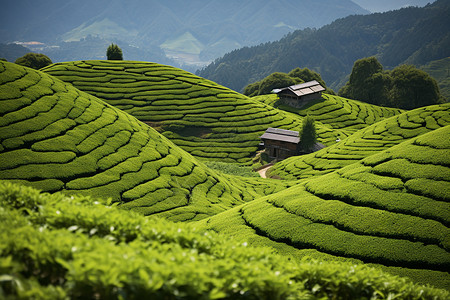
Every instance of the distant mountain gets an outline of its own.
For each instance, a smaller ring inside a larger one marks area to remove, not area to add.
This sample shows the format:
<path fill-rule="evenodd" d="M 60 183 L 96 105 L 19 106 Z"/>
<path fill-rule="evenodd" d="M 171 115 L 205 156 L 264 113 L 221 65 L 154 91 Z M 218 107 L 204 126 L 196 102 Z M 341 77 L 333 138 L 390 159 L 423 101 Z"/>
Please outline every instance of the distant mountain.
<path fill-rule="evenodd" d="M 297 0 L 249 0 L 245 1 L 235 0 L 192 0 L 188 1 L 176 0 L 163 1 L 159 0 L 99 0 L 95 1 L 81 0 L 58 1 L 54 0 L 40 0 L 38 6 L 34 0 L 16 0 L 7 2 L 2 5 L 3 15 L 0 21 L 0 42 L 27 41 L 34 40 L 48 44 L 78 41 L 88 37 L 97 37 L 108 40 L 119 40 L 143 49 L 147 47 L 161 47 L 165 53 L 183 63 L 200 64 L 218 57 L 234 49 L 257 44 L 278 39 L 291 31 L 308 27 L 320 27 L 336 19 L 355 14 L 369 13 L 350 0 L 329 0 L 319 1 Z M 70 56 L 60 60 L 74 60 Z M 83 59 L 95 59 L 99 57 L 86 57 Z"/>
<path fill-rule="evenodd" d="M 337 89 L 345 83 L 345 78 L 351 71 L 354 61 L 361 58 L 371 56 L 377 56 L 379 61 L 388 69 L 403 63 L 415 64 L 419 66 L 424 65 L 431 61 L 448 57 L 450 53 L 450 23 L 448 17 L 450 13 L 450 0 L 439 0 L 423 8 L 411 7 L 384 13 L 350 16 L 336 21 L 317 30 L 308 29 L 295 31 L 279 41 L 253 47 L 246 47 L 229 53 L 198 72 L 199 75 L 238 91 L 242 90 L 245 85 L 257 81 L 274 72 L 288 72 L 297 67 L 307 67 L 321 74 L 329 87 Z"/>
<path fill-rule="evenodd" d="M 411 6 L 417 6 L 422 7 L 430 3 L 434 2 L 434 0 L 379 0 L 375 1 L 371 0 L 352 0 L 357 4 L 366 9 L 372 12 L 386 12 L 386 11 L 398 9 Z"/>

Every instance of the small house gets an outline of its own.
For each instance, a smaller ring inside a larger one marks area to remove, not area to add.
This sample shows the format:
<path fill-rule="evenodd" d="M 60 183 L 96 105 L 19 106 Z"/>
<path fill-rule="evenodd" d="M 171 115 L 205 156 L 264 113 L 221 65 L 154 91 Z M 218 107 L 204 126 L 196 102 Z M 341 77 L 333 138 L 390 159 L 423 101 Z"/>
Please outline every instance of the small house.
<path fill-rule="evenodd" d="M 262 145 L 264 148 L 266 153 L 271 160 L 282 160 L 289 157 L 298 155 L 305 154 L 301 147 L 301 143 L 298 131 L 294 131 L 276 128 L 268 128 L 264 134 L 260 138 L 262 141 Z M 316 143 L 311 150 L 311 152 L 317 151 L 325 147 L 322 143 Z"/>
<path fill-rule="evenodd" d="M 311 100 L 320 99 L 325 88 L 320 85 L 316 80 L 312 81 L 287 87 L 279 89 L 272 90 L 272 92 L 278 95 L 282 103 L 288 105 L 292 107 L 301 108 L 305 104 Z"/>
<path fill-rule="evenodd" d="M 300 139 L 298 131 L 294 131 L 275 128 L 268 128 L 264 134 L 260 137 L 263 142 L 265 150 L 270 159 L 276 159 L 280 160 L 291 156 L 298 155 L 300 151 L 299 147 Z"/>

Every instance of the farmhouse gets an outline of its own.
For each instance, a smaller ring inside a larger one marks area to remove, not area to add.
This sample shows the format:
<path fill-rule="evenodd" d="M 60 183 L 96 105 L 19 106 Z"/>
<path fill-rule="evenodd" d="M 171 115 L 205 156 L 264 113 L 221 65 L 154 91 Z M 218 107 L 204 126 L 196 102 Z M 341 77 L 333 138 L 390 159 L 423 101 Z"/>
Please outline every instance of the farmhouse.
<path fill-rule="evenodd" d="M 265 149 L 265 153 L 269 156 L 269 159 L 274 160 L 282 160 L 289 157 L 307 153 L 302 150 L 300 137 L 298 131 L 294 131 L 276 128 L 268 128 L 264 134 L 260 138 Z M 316 143 L 311 150 L 311 152 L 317 151 L 325 147 L 322 143 Z"/>
<path fill-rule="evenodd" d="M 321 98 L 321 95 L 325 88 L 321 86 L 316 80 L 312 81 L 287 87 L 278 89 L 271 90 L 278 95 L 282 103 L 290 106 L 300 108 L 306 103 L 312 100 Z"/>

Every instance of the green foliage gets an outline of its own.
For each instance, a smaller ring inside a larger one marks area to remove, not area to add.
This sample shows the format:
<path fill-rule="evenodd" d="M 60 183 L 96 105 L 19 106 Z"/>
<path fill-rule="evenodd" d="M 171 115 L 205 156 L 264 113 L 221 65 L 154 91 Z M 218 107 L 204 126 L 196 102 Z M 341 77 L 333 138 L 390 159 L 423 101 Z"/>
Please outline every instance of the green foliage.
<path fill-rule="evenodd" d="M 298 80 L 295 80 L 288 75 L 284 73 L 279 72 L 275 72 L 265 78 L 260 82 L 259 93 L 261 95 L 270 93 L 273 89 L 277 88 L 281 88 L 293 85 L 302 81 Z"/>
<path fill-rule="evenodd" d="M 123 55 L 122 51 L 116 44 L 112 43 L 107 49 L 106 55 L 108 60 L 123 60 Z"/>
<path fill-rule="evenodd" d="M 337 20 L 328 25 L 316 30 L 312 29 L 297 30 L 274 42 L 251 47 L 247 47 L 231 52 L 216 60 L 198 72 L 198 75 L 212 80 L 238 91 L 242 90 L 247 85 L 263 78 L 274 72 L 288 72 L 294 68 L 301 66 L 318 71 L 329 87 L 337 91 L 348 81 L 348 76 L 356 59 L 375 55 L 384 66 L 392 68 L 405 63 L 413 64 L 417 66 L 448 57 L 448 40 L 447 33 L 450 29 L 447 22 L 449 9 L 449 4 L 445 1 L 436 1 L 430 5 L 423 8 L 412 7 L 377 14 L 348 16 Z"/>
<path fill-rule="evenodd" d="M 300 137 L 301 145 L 304 151 L 309 152 L 310 152 L 312 148 L 315 144 L 317 139 L 316 134 L 316 130 L 315 123 L 314 119 L 310 116 L 308 115 L 303 119 L 302 128 L 302 129 L 300 133 Z"/>
<path fill-rule="evenodd" d="M 2 241 L 0 248 L 0 292 L 3 297 L 24 299 L 31 298 L 45 299 L 90 298 L 94 295 L 102 299 L 140 299 L 144 297 L 171 299 L 312 299 L 330 298 L 337 299 L 387 297 L 444 299 L 449 296 L 446 291 L 414 284 L 409 280 L 387 274 L 377 269 L 351 263 L 321 262 L 309 259 L 295 262 L 273 253 L 267 248 L 253 248 L 213 232 L 205 232 L 188 224 L 172 223 L 158 218 L 148 218 L 101 204 L 98 200 L 85 197 L 68 197 L 62 194 L 42 194 L 36 190 L 2 181 L 0 185 L 0 237 Z"/>
<path fill-rule="evenodd" d="M 40 69 L 47 66 L 52 64 L 52 63 L 51 59 L 47 56 L 43 54 L 33 53 L 28 53 L 23 56 L 19 58 L 15 61 L 16 64 L 24 66 L 35 69 Z"/>
<path fill-rule="evenodd" d="M 347 260 L 383 265 L 386 271 L 413 277 L 418 281 L 448 288 L 449 276 L 447 272 L 450 262 L 450 234 L 448 226 L 450 222 L 450 204 L 445 194 L 450 185 L 450 159 L 447 154 L 450 148 L 450 126 L 445 126 L 409 140 L 324 176 L 302 181 L 293 187 L 246 204 L 208 219 L 203 225 L 215 231 L 232 234 L 236 239 L 243 238 L 252 241 L 256 244 L 274 247 L 278 252 L 296 257 L 312 256 L 328 260 L 340 258 Z M 317 170 L 326 166 L 317 164 L 312 166 Z M 437 107 L 429 107 L 432 112 Z"/>
<path fill-rule="evenodd" d="M 259 95 L 265 95 L 270 94 L 271 91 L 276 88 L 282 88 L 301 83 L 315 80 L 319 82 L 322 86 L 326 88 L 326 84 L 322 79 L 319 74 L 306 68 L 302 69 L 301 68 L 292 69 L 288 74 L 280 72 L 276 72 L 271 74 L 265 78 L 260 81 L 247 85 L 244 89 L 243 94 L 251 97 Z M 334 94 L 333 90 L 327 89 L 327 93 Z"/>
<path fill-rule="evenodd" d="M 208 168 L 219 171 L 225 174 L 240 176 L 249 177 L 260 177 L 258 173 L 254 172 L 252 168 L 250 167 L 241 166 L 237 164 L 228 163 L 213 161 L 204 161 L 205 164 Z"/>
<path fill-rule="evenodd" d="M 258 148 L 260 141 L 259 137 L 270 127 L 298 130 L 301 128 L 301 118 L 256 101 L 222 86 L 184 71 L 172 67 L 151 63 L 124 61 L 83 61 L 55 64 L 43 70 L 49 74 L 72 84 L 79 89 L 91 94 L 155 127 L 173 142 L 190 153 L 204 159 L 235 163 L 250 163 Z M 318 141 L 327 144 L 336 138 L 329 138 L 331 130 L 318 124 Z"/>
<path fill-rule="evenodd" d="M 442 127 L 449 125 L 450 104 L 444 104 L 425 107 L 406 112 L 402 114 L 375 123 L 352 134 L 351 130 L 341 132 L 350 136 L 343 135 L 338 143 L 311 154 L 297 157 L 292 157 L 276 164 L 271 170 L 271 175 L 276 175 L 286 179 L 300 179 L 324 175 L 332 172 L 346 166 L 415 137 Z M 315 106 L 319 109 L 313 109 L 308 112 L 316 119 L 323 122 L 330 122 L 329 124 L 333 126 L 341 126 L 341 120 L 347 120 L 352 117 L 345 114 L 340 118 L 324 120 L 321 118 L 329 118 L 331 114 L 324 113 L 329 110 L 333 110 L 336 108 L 328 104 L 323 106 Z M 384 113 L 386 116 L 394 112 L 392 111 L 378 109 L 369 113 L 376 115 L 374 117 L 379 118 L 376 114 Z M 350 104 L 343 102 L 343 106 Z M 420 156 L 425 157 L 425 155 L 417 154 Z M 366 110 L 365 115 L 370 111 Z M 354 122 L 354 126 L 359 123 Z M 359 113 L 364 110 L 359 110 Z"/>
<path fill-rule="evenodd" d="M 442 96 L 440 96 L 439 89 L 435 80 L 425 72 L 418 69 L 411 65 L 402 65 L 389 72 L 383 72 L 382 66 L 375 57 L 361 59 L 356 61 L 353 67 L 349 82 L 339 91 L 340 95 L 347 98 L 356 99 L 374 104 L 410 109 L 444 102 Z"/>
<path fill-rule="evenodd" d="M 144 214 L 155 214 L 179 221 L 197 220 L 217 213 L 226 209 L 283 188 L 286 184 L 279 182 L 267 183 L 267 189 L 261 189 L 257 183 L 223 176 L 207 168 L 151 128 L 133 117 L 102 101 L 46 74 L 6 62 L 0 64 L 0 143 L 0 179 L 6 179 L 37 187 L 45 191 L 64 191 L 69 194 L 80 193 L 110 198 L 119 203 L 122 208 L 138 211 Z M 240 148 L 253 152 L 252 143 L 246 145 L 237 140 L 238 148 L 225 148 L 231 158 L 241 159 Z M 212 143 L 208 145 L 208 151 L 213 152 L 217 144 Z M 263 113 L 260 118 L 270 118 Z M 249 135 L 243 135 L 246 140 Z"/>
<path fill-rule="evenodd" d="M 392 92 L 391 98 L 392 104 L 405 109 L 410 109 L 422 106 L 435 104 L 441 102 L 443 100 L 436 82 L 430 75 L 423 71 L 418 69 L 411 65 L 403 65 L 392 70 L 391 75 L 393 79 L 391 94 Z"/>

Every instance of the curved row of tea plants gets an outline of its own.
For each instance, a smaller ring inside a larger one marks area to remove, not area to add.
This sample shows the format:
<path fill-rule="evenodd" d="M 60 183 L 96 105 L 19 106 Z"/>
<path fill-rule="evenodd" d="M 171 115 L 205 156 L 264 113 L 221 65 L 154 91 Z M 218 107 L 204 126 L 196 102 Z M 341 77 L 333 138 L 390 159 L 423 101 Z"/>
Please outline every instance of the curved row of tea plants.
<path fill-rule="evenodd" d="M 273 245 L 271 241 L 284 244 L 291 247 L 274 246 L 281 252 L 290 254 L 298 249 L 297 255 L 312 255 L 329 259 L 330 255 L 401 269 L 393 272 L 414 277 L 421 282 L 442 285 L 449 289 L 450 276 L 447 272 L 450 268 L 450 155 L 450 126 L 446 126 L 396 146 L 332 173 L 305 181 L 301 184 L 273 195 L 256 200 L 227 212 L 215 216 L 202 223 L 208 228 L 236 235 L 243 235 L 245 239 L 258 241 L 258 244 Z M 268 240 L 255 237 L 255 235 L 263 237 Z"/>
<path fill-rule="evenodd" d="M 313 101 L 300 109 L 278 104 L 279 99 L 277 95 L 265 95 L 253 97 L 253 99 L 289 112 L 295 113 L 303 117 L 309 114 L 317 122 L 329 126 L 334 129 L 340 129 L 342 132 L 339 138 L 342 139 L 361 129 L 395 115 L 401 114 L 403 110 L 392 108 L 382 107 L 362 102 L 356 100 L 352 100 L 333 95 L 323 94 L 321 99 Z"/>
<path fill-rule="evenodd" d="M 78 61 L 51 65 L 43 69 L 47 73 L 73 85 L 79 89 L 95 96 L 145 122 L 161 132 L 173 142 L 191 154 L 206 159 L 233 162 L 248 162 L 257 150 L 263 132 L 270 127 L 299 130 L 301 126 L 301 118 L 284 112 L 254 100 L 215 83 L 179 69 L 154 63 L 126 61 Z M 325 144 L 334 143 L 337 135 L 330 128 L 318 125 L 319 141 Z"/>
<path fill-rule="evenodd" d="M 284 179 L 302 179 L 327 174 L 391 147 L 409 139 L 440 128 L 450 124 L 450 104 L 446 104 L 429 106 L 412 110 L 376 123 L 364 129 L 360 130 L 339 142 L 331 146 L 314 153 L 302 156 L 291 157 L 275 165 L 270 171 L 270 175 L 277 175 Z"/>
<path fill-rule="evenodd" d="M 332 299 L 390 299 L 394 298 L 411 299 L 448 299 L 448 291 L 413 284 L 407 279 L 389 275 L 377 269 L 349 263 L 329 263 L 310 260 L 295 262 L 273 253 L 267 248 L 254 248 L 211 232 L 202 232 L 190 224 L 172 223 L 161 219 L 147 218 L 137 214 L 102 205 L 103 201 L 86 197 L 68 197 L 62 194 L 42 194 L 31 188 L 0 181 L 0 277 L 0 296 L 5 298 L 22 299 L 139 299 L 146 298 L 169 299 Z"/>
<path fill-rule="evenodd" d="M 6 62 L 0 62 L 0 178 L 26 183 L 46 191 L 64 190 L 71 193 L 81 193 L 111 198 L 121 203 L 122 208 L 133 209 L 147 215 L 156 214 L 176 220 L 193 220 L 212 215 L 259 196 L 285 188 L 285 184 L 279 181 L 263 182 L 257 179 L 238 180 L 220 175 L 204 166 L 150 127 L 118 109 L 47 74 Z"/>

